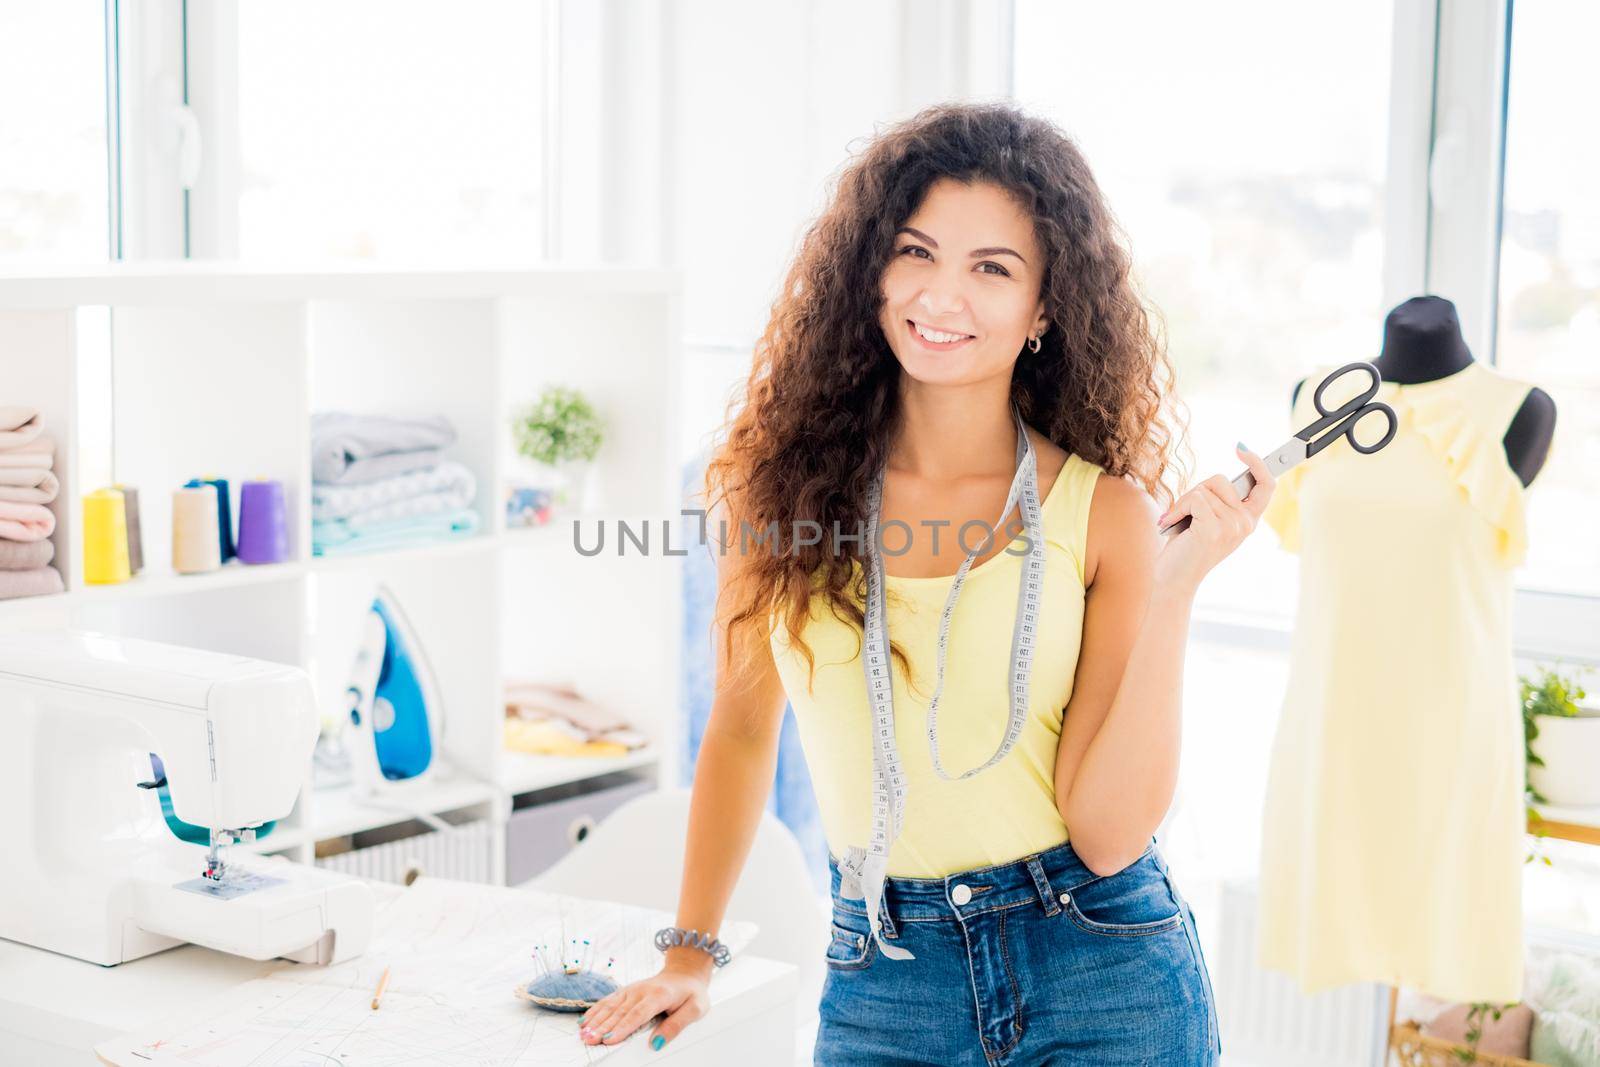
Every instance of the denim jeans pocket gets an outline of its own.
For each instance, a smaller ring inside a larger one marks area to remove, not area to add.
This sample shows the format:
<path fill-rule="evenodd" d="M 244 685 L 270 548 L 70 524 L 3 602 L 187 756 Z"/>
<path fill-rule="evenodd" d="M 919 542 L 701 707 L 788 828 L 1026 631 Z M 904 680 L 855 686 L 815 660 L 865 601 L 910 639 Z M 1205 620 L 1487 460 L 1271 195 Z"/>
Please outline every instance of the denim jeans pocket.
<path fill-rule="evenodd" d="M 1063 902 L 1064 913 L 1075 925 L 1089 933 L 1126 937 L 1152 936 L 1180 929 L 1184 925 L 1185 913 L 1150 848 L 1139 859 L 1116 873 L 1094 879 L 1072 891 Z"/>
<path fill-rule="evenodd" d="M 834 921 L 831 925 L 831 939 L 826 951 L 826 962 L 831 969 L 850 970 L 864 968 L 869 964 L 876 949 L 876 943 L 869 933 L 863 933 L 848 929 Z"/>

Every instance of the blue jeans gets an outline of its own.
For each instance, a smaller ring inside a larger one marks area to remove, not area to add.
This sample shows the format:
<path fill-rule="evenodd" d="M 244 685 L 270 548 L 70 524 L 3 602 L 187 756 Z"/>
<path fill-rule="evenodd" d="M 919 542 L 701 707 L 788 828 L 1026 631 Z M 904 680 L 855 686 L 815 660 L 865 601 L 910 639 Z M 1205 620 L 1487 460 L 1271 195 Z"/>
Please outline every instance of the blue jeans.
<path fill-rule="evenodd" d="M 1080 1065 L 1145 1064 L 1175 1067 L 1218 1064 L 1220 1044 L 1213 994 L 1191 909 L 1179 892 L 1153 839 L 1140 858 L 1113 875 L 1097 876 L 1084 865 L 1068 842 L 1020 860 L 934 879 L 888 878 L 880 911 L 885 939 L 914 953 L 912 961 L 884 958 L 870 932 L 863 901 L 841 898 L 838 862 L 830 855 L 833 914 L 814 1063 L 823 1067 L 910 1065 Z"/>

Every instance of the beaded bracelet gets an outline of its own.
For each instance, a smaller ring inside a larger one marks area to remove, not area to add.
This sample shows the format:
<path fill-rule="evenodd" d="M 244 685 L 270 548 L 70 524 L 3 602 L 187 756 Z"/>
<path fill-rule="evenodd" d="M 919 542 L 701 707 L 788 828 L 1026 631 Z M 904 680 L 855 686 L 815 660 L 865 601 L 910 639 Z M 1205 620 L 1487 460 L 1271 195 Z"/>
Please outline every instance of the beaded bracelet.
<path fill-rule="evenodd" d="M 655 935 L 655 946 L 664 953 L 671 947 L 682 946 L 697 948 L 709 954 L 717 967 L 723 967 L 730 959 L 730 951 L 726 945 L 709 934 L 692 929 L 686 930 L 680 927 L 673 926 L 660 929 Z"/>

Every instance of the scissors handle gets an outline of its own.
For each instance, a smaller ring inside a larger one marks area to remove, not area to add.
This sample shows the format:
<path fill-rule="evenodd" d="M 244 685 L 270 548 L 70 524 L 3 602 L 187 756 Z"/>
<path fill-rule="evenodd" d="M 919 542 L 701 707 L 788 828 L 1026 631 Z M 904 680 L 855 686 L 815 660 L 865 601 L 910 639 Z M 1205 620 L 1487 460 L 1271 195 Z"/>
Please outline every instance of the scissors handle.
<path fill-rule="evenodd" d="M 1354 450 L 1363 454 L 1372 454 L 1386 446 L 1394 437 L 1398 428 L 1398 418 L 1390 406 L 1374 399 L 1382 379 L 1379 370 L 1372 363 L 1357 361 L 1342 366 L 1325 377 L 1317 386 L 1313 394 L 1314 405 L 1320 417 L 1295 434 L 1306 442 L 1306 457 L 1317 454 L 1342 435 Z M 1366 373 L 1370 380 L 1365 389 L 1335 408 L 1329 408 L 1324 401 L 1324 392 L 1335 380 L 1352 371 Z M 1354 433 L 1360 421 L 1373 412 L 1382 413 L 1387 424 L 1386 431 L 1378 441 L 1370 445 L 1363 445 Z M 1321 437 L 1316 436 L 1329 427 L 1333 428 Z"/>
<path fill-rule="evenodd" d="M 1381 380 L 1381 374 L 1373 363 L 1362 361 L 1354 361 L 1338 368 L 1322 379 L 1315 388 L 1313 395 L 1314 406 L 1323 418 L 1300 434 L 1312 434 L 1330 422 L 1364 405 L 1375 397 Z M 1370 380 L 1362 392 L 1344 401 L 1336 408 L 1329 408 L 1324 401 L 1324 393 L 1331 384 L 1352 371 L 1367 374 Z"/>

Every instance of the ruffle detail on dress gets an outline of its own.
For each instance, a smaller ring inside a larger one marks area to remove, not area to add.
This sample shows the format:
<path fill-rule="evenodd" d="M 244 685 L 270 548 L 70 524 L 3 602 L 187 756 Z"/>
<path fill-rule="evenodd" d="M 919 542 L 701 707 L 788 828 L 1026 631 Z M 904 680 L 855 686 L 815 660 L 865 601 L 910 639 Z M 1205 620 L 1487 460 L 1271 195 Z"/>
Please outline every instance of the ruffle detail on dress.
<path fill-rule="evenodd" d="M 1496 537 L 1496 557 L 1506 569 L 1520 565 L 1526 557 L 1527 545 L 1525 488 L 1505 456 L 1503 436 L 1525 394 L 1499 394 L 1488 387 L 1499 382 L 1483 382 L 1484 391 L 1474 404 L 1452 389 L 1419 393 L 1402 391 L 1377 398 L 1409 411 L 1413 428 L 1448 470 L 1452 480 L 1472 508 L 1493 527 Z M 1506 411 L 1505 399 L 1514 401 Z"/>

